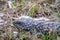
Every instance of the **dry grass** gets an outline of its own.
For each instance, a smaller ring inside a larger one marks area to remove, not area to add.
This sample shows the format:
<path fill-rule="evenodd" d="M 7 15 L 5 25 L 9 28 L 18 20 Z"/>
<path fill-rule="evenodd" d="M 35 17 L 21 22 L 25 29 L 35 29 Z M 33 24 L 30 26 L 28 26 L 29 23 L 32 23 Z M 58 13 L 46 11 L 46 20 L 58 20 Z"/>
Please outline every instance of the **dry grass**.
<path fill-rule="evenodd" d="M 0 14 L 1 12 L 5 15 L 1 17 L 4 21 L 3 25 L 0 25 L 2 27 L 4 28 L 1 30 L 1 32 L 0 32 L 0 40 L 23 40 L 24 38 L 25 40 L 47 40 L 45 37 L 47 37 L 48 35 L 47 36 L 44 35 L 43 37 L 45 38 L 45 39 L 42 38 L 42 39 L 41 38 L 37 38 L 37 34 L 34 34 L 34 35 L 29 34 L 28 32 L 21 31 L 15 28 L 12 23 L 13 23 L 14 19 L 15 19 L 21 16 L 21 15 L 28 15 L 34 18 L 42 17 L 42 16 L 47 18 L 53 19 L 53 21 L 57 21 L 60 22 L 60 18 L 59 17 L 60 17 L 60 9 L 59 9 L 60 7 L 59 7 L 54 4 L 54 1 L 52 0 L 52 1 L 46 1 L 46 0 L 28 0 L 29 1 L 19 0 L 19 1 L 15 1 L 15 3 L 14 2 L 12 6 L 15 6 L 10 9 L 9 7 L 7 8 L 7 6 L 6 6 L 7 4 L 6 5 L 2 5 L 6 2 L 4 2 L 0 5 L 5 6 L 1 9 L 1 7 L 0 8 L 1 11 L 0 11 Z M 53 35 L 53 37 L 57 35 Z M 51 2 L 53 3 L 51 4 Z M 15 36 L 14 34 L 16 34 Z M 54 39 L 51 39 L 54 40 Z M 19 1 L 21 1 L 19 2 Z M 17 3 L 15 4 L 15 3 Z M 59 18 L 57 19 L 57 18 Z M 4 9 L 3 9 L 4 8 Z M 54 18 L 54 19 L 53 19 Z M 51 35 L 52 36 L 52 35 Z"/>

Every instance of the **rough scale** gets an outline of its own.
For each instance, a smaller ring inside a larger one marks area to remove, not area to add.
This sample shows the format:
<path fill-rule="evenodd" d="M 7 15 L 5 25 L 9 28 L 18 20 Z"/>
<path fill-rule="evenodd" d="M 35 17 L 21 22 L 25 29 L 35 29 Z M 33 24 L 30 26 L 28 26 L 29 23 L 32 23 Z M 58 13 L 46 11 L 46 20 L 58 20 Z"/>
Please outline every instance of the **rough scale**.
<path fill-rule="evenodd" d="M 25 16 L 26 17 L 20 17 L 20 18 L 15 20 L 13 23 L 14 26 L 18 29 L 20 29 L 26 31 L 30 31 L 36 29 L 37 32 L 43 32 L 41 31 L 49 32 L 50 28 L 52 28 L 52 30 L 57 30 L 57 34 L 60 35 L 60 22 L 48 22 L 44 21 L 34 20 L 33 18 Z"/>

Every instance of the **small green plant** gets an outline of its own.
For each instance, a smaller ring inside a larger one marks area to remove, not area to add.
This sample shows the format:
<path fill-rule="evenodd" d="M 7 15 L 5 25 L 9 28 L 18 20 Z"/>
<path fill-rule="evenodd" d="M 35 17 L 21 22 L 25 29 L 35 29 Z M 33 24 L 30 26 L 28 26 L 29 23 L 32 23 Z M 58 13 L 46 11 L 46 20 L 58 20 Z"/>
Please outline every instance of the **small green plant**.
<path fill-rule="evenodd" d="M 12 1 L 12 4 L 11 4 L 13 8 L 16 8 L 17 7 L 17 3 L 14 1 Z"/>
<path fill-rule="evenodd" d="M 20 4 L 25 4 L 25 0 L 21 0 Z"/>
<path fill-rule="evenodd" d="M 57 36 L 55 32 L 53 32 L 52 39 L 53 40 L 57 40 Z"/>
<path fill-rule="evenodd" d="M 30 12 L 29 16 L 30 15 L 31 17 L 36 10 L 37 12 L 37 8 L 36 4 L 32 4 Z"/>
<path fill-rule="evenodd" d="M 43 35 L 42 38 L 42 40 L 49 40 L 49 35 Z"/>
<path fill-rule="evenodd" d="M 51 37 L 52 35 L 52 40 L 57 40 L 57 34 L 56 29 L 54 29 L 52 34 Z"/>
<path fill-rule="evenodd" d="M 27 36 L 28 35 L 26 35 L 21 32 L 17 35 L 19 36 L 19 40 L 23 40 L 23 38 Z"/>

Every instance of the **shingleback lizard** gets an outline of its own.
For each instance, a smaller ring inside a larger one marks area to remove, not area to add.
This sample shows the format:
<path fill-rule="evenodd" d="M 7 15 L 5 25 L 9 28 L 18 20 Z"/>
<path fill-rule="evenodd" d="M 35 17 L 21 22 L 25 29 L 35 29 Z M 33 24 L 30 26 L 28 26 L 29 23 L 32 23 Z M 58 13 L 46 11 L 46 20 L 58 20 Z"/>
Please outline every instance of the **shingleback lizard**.
<path fill-rule="evenodd" d="M 41 32 L 46 31 L 44 32 L 49 32 L 50 28 L 52 28 L 52 30 L 58 30 L 56 31 L 59 36 L 60 34 L 60 22 L 48 22 L 44 21 L 34 20 L 33 18 L 27 17 L 19 17 L 21 18 L 17 19 L 13 22 L 13 25 L 18 29 L 20 29 L 26 31 L 31 31 L 33 34 L 34 32 L 33 33 L 34 29 L 36 29 L 37 32 Z M 32 31 L 32 30 L 33 30 L 33 31 Z"/>

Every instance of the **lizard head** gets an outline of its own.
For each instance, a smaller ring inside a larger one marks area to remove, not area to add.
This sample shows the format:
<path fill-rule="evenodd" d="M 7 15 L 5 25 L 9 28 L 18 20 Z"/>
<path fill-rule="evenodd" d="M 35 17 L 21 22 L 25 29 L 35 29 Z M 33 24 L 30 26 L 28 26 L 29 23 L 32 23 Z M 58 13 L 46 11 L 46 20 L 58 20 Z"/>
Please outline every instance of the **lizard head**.
<path fill-rule="evenodd" d="M 26 30 L 24 31 L 29 31 L 30 24 L 32 20 L 27 16 L 21 16 L 21 17 L 15 20 L 14 20 L 13 24 L 17 29 Z"/>

